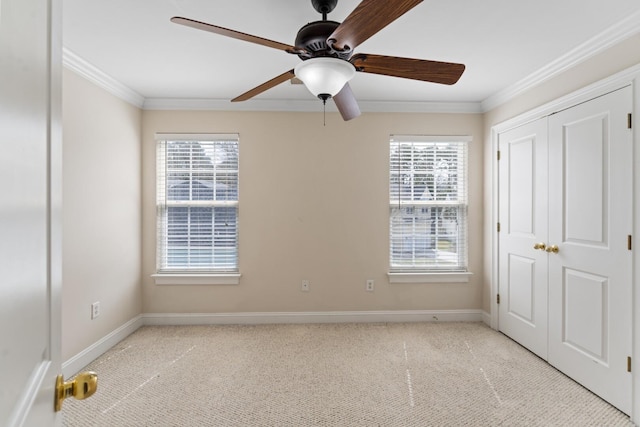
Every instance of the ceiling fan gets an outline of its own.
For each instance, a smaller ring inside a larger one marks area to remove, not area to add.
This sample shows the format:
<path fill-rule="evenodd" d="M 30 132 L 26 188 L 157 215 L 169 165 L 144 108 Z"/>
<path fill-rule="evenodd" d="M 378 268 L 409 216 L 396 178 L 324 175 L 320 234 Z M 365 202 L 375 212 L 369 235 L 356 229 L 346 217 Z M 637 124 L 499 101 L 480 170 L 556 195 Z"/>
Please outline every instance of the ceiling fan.
<path fill-rule="evenodd" d="M 298 31 L 294 46 L 183 17 L 172 17 L 171 22 L 233 38 L 250 42 L 284 51 L 290 54 L 298 55 L 303 61 L 294 68 L 254 88 L 231 100 L 232 102 L 245 101 L 269 89 L 294 77 L 298 77 L 312 93 L 325 102 L 332 97 L 344 121 L 350 120 L 360 115 L 359 107 L 348 82 L 354 76 L 356 71 L 451 85 L 458 81 L 465 69 L 463 64 L 360 53 L 354 55 L 353 51 L 356 47 L 424 0 L 363 0 L 342 23 L 327 20 L 327 14 L 334 10 L 338 0 L 311 0 L 314 9 L 322 14 L 322 20 L 309 23 Z"/>

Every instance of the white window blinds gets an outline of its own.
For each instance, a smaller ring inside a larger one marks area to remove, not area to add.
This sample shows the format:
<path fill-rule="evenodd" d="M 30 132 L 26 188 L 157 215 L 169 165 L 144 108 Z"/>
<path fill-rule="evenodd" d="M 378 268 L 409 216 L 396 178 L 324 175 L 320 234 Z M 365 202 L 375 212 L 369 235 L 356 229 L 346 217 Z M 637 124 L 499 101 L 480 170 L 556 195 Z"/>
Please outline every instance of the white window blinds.
<path fill-rule="evenodd" d="M 403 136 L 392 136 L 390 143 L 390 272 L 467 271 L 467 162 L 469 137 Z"/>
<path fill-rule="evenodd" d="M 238 271 L 238 192 L 239 148 L 238 135 L 167 135 L 157 134 L 157 269 L 159 273 L 196 272 L 213 272 L 218 273 Z"/>

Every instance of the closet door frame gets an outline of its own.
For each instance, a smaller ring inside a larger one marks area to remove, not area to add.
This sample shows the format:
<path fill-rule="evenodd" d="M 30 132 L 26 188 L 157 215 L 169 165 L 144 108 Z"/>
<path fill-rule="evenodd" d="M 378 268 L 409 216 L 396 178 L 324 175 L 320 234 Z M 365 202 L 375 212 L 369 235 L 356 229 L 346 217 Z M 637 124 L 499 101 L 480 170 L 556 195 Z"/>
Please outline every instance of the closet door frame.
<path fill-rule="evenodd" d="M 497 295 L 499 290 L 499 247 L 498 243 L 499 203 L 499 169 L 498 158 L 499 134 L 527 123 L 579 104 L 626 86 L 632 86 L 634 97 L 632 122 L 634 151 L 633 156 L 633 204 L 634 213 L 633 234 L 635 242 L 633 254 L 633 288 L 632 363 L 632 383 L 633 383 L 631 420 L 640 426 L 640 245 L 640 165 L 640 96 L 640 65 L 637 65 L 562 97 L 492 127 L 491 131 L 490 176 L 491 182 L 485 238 L 490 259 L 484 264 L 490 269 L 487 273 L 490 283 L 490 297 L 491 311 L 487 320 L 492 329 L 498 330 L 499 326 Z"/>

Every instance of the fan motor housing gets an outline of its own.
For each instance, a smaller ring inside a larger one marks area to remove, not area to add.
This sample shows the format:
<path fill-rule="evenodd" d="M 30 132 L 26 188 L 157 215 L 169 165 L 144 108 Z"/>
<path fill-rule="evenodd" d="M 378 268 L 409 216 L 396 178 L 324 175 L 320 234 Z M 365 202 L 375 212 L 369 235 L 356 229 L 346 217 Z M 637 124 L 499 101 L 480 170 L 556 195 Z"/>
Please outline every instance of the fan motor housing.
<path fill-rule="evenodd" d="M 348 60 L 353 52 L 349 51 L 340 52 L 332 49 L 327 45 L 327 40 L 330 36 L 340 24 L 339 22 L 325 20 L 312 22 L 304 26 L 298 31 L 295 41 L 295 47 L 305 48 L 306 52 L 298 55 L 303 60 L 318 57 L 335 57 L 341 59 Z"/>
<path fill-rule="evenodd" d="M 337 3 L 338 0 L 311 0 L 311 2 L 313 6 L 316 11 L 323 14 L 327 14 L 331 12 L 336 7 Z"/>

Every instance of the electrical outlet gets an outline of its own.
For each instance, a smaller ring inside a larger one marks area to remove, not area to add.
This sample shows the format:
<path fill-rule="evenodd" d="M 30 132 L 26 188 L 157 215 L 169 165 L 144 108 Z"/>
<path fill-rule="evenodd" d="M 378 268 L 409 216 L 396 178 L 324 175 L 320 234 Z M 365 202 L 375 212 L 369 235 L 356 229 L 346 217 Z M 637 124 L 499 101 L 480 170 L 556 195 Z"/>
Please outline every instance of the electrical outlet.
<path fill-rule="evenodd" d="M 96 318 L 100 315 L 100 302 L 95 302 L 91 304 L 91 318 L 92 320 Z"/>
<path fill-rule="evenodd" d="M 309 280 L 302 280 L 301 287 L 301 291 L 306 292 L 308 292 L 310 289 L 310 284 Z"/>
<path fill-rule="evenodd" d="M 366 282 L 365 290 L 369 292 L 373 292 L 374 290 L 374 280 L 372 279 L 367 279 Z"/>

